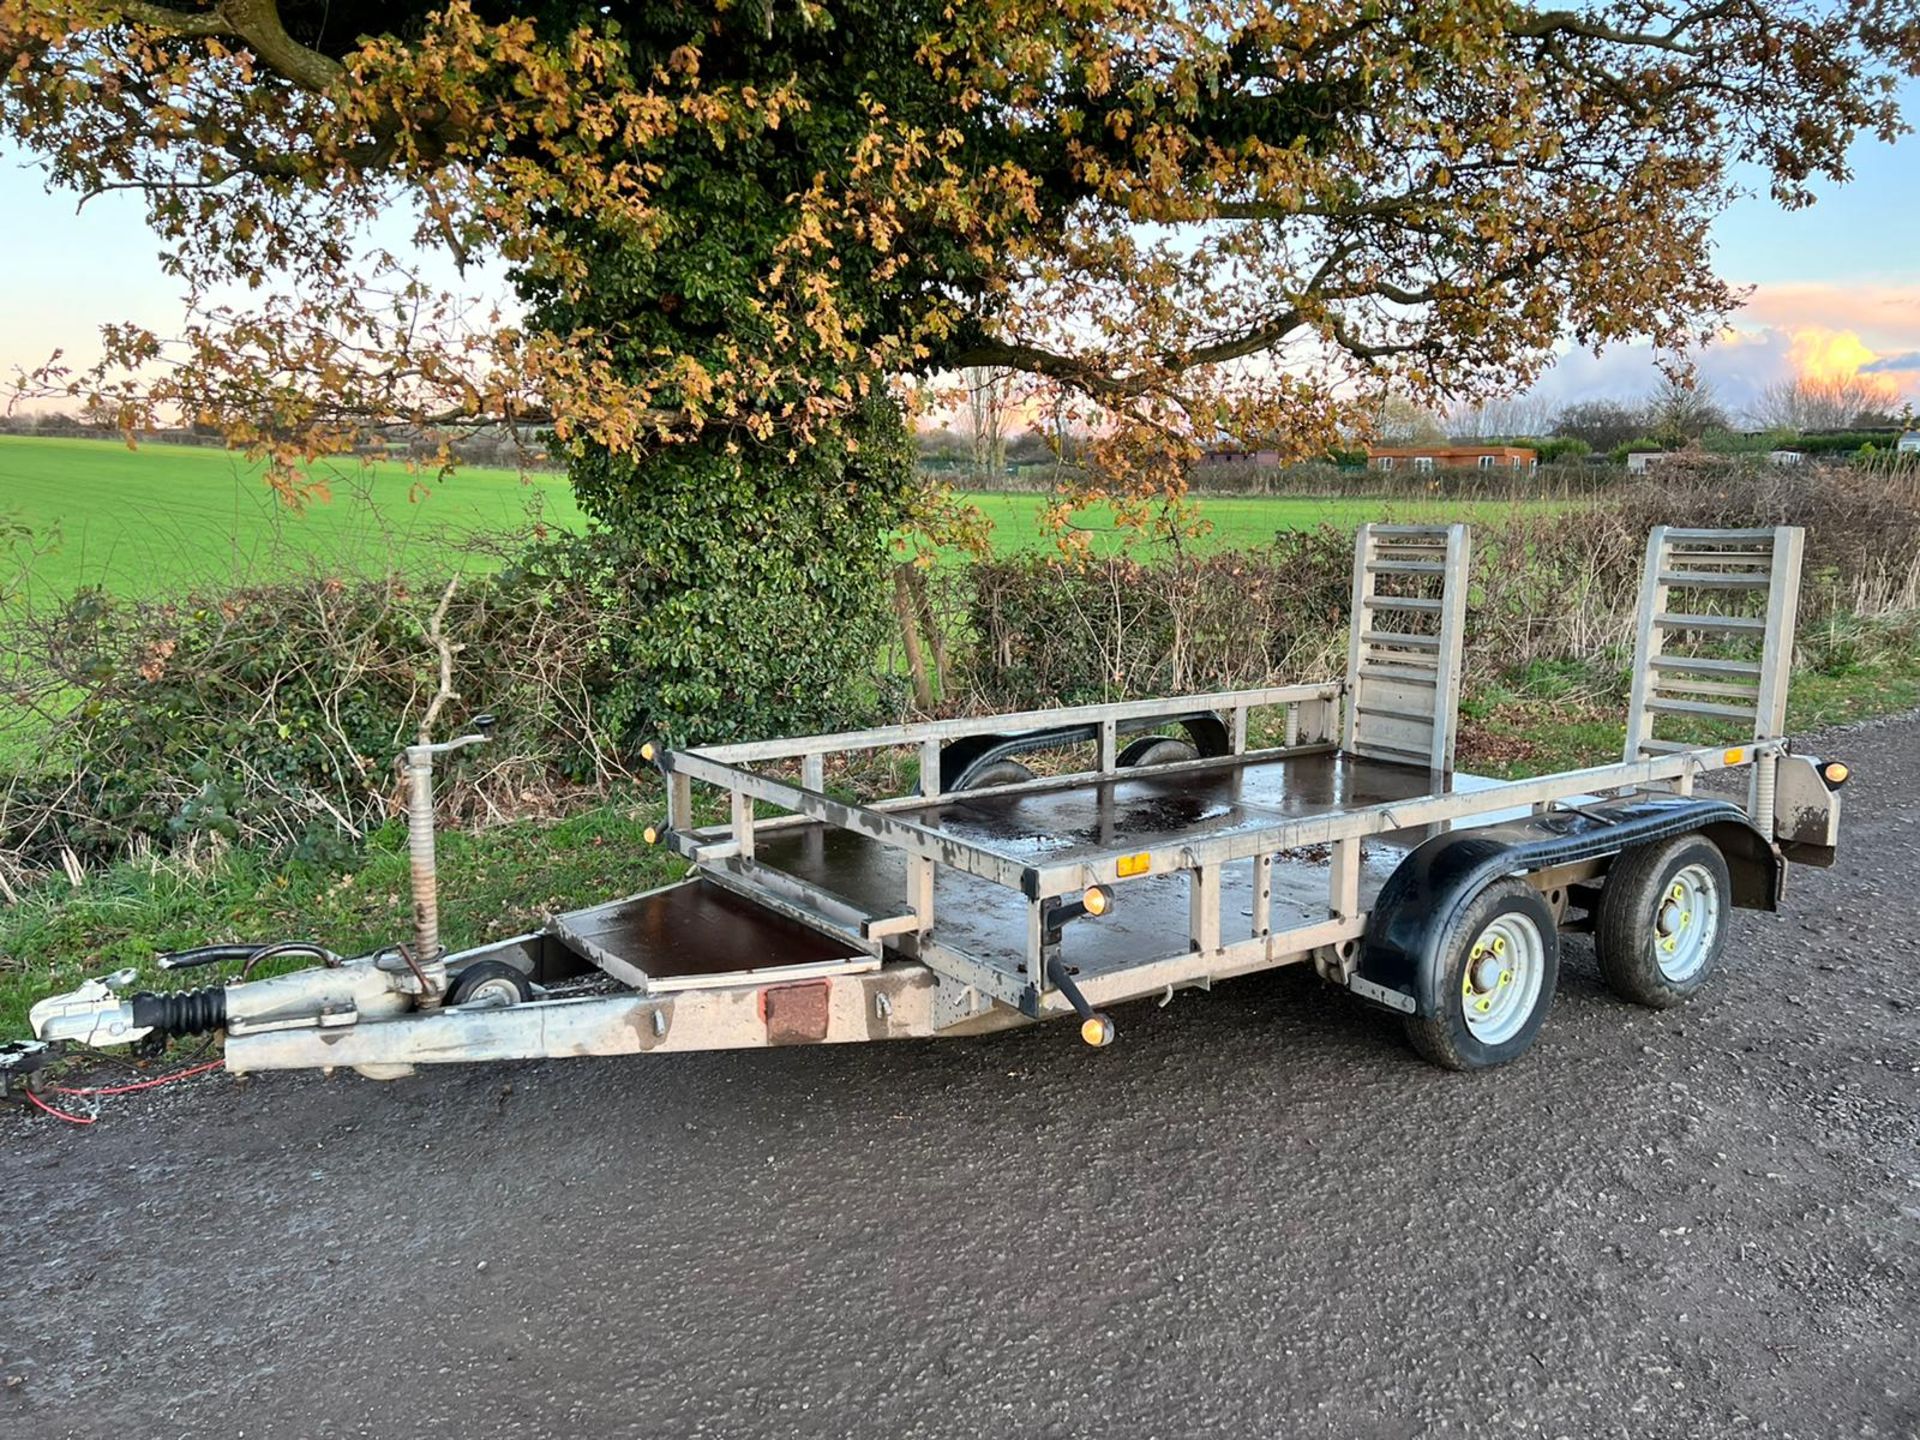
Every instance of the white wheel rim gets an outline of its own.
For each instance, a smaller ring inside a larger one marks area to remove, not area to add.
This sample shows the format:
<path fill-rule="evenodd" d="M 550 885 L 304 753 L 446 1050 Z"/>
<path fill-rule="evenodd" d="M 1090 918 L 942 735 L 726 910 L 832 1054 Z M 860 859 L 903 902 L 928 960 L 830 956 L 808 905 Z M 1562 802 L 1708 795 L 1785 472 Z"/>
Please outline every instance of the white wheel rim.
<path fill-rule="evenodd" d="M 1702 864 L 1688 865 L 1674 875 L 1656 905 L 1652 951 L 1660 973 L 1669 981 L 1684 982 L 1697 976 L 1710 959 L 1720 930 L 1722 905 L 1719 888 L 1713 874 Z"/>
<path fill-rule="evenodd" d="M 462 1002 L 460 1008 L 502 1008 L 515 1004 L 519 998 L 519 991 L 512 981 L 504 977 L 493 977 L 478 983 Z"/>
<path fill-rule="evenodd" d="M 1499 1045 L 1523 1031 L 1537 1005 L 1545 980 L 1545 941 L 1534 920 L 1520 913 L 1508 913 L 1495 918 L 1474 940 L 1463 968 L 1462 997 L 1463 1011 L 1469 1033 L 1484 1045 Z"/>

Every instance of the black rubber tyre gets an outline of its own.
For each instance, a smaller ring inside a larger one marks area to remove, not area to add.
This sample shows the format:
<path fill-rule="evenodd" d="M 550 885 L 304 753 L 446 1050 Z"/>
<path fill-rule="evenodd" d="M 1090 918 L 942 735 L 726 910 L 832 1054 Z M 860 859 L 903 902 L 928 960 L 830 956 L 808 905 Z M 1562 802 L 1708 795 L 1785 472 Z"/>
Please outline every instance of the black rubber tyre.
<path fill-rule="evenodd" d="M 1034 772 L 1023 763 L 1012 759 L 1003 759 L 984 766 L 974 773 L 965 776 L 957 789 L 965 791 L 1001 785 L 1020 783 L 1034 778 Z"/>
<path fill-rule="evenodd" d="M 1536 890 L 1519 878 L 1507 877 L 1490 883 L 1465 908 L 1441 938 L 1436 953 L 1442 965 L 1441 1013 L 1431 1016 L 1409 1016 L 1404 1023 L 1413 1048 L 1429 1062 L 1453 1070 L 1475 1070 L 1508 1063 L 1530 1049 L 1551 1008 L 1558 976 L 1559 938 L 1551 907 Z M 1505 945 L 1506 935 L 1527 936 L 1538 944 L 1513 999 L 1501 999 L 1499 991 L 1510 982 L 1497 963 L 1485 989 L 1475 989 L 1487 958 L 1474 950 L 1490 932 Z M 1484 1039 L 1469 1019 L 1469 1005 L 1485 1011 L 1496 1004 L 1511 1006 L 1512 1029 Z M 1537 965 L 1539 983 L 1529 1002 L 1526 995 Z"/>
<path fill-rule="evenodd" d="M 1601 972 L 1609 988 L 1623 1000 L 1663 1010 L 1683 1003 L 1707 983 L 1724 949 L 1731 910 L 1731 882 L 1725 859 L 1710 838 L 1693 834 L 1628 849 L 1615 860 L 1606 877 L 1595 915 L 1595 945 Z"/>
<path fill-rule="evenodd" d="M 1199 748 L 1189 740 L 1160 735 L 1151 735 L 1138 738 L 1124 747 L 1116 757 L 1116 768 L 1172 763 L 1199 758 Z"/>
<path fill-rule="evenodd" d="M 445 1002 L 447 1006 L 457 1006 L 478 1001 L 501 1005 L 522 1003 L 532 997 L 532 983 L 525 974 L 505 962 L 497 960 L 478 960 L 464 967 L 452 977 Z"/>

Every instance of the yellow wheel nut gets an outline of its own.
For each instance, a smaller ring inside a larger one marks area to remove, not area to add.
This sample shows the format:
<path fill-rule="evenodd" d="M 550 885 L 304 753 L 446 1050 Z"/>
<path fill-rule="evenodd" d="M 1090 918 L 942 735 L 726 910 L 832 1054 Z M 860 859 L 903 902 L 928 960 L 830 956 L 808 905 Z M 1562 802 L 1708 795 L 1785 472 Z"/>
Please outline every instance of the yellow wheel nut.
<path fill-rule="evenodd" d="M 1499 977 L 1499 983 L 1504 986 L 1512 982 L 1513 974 L 1510 970 L 1502 970 Z"/>

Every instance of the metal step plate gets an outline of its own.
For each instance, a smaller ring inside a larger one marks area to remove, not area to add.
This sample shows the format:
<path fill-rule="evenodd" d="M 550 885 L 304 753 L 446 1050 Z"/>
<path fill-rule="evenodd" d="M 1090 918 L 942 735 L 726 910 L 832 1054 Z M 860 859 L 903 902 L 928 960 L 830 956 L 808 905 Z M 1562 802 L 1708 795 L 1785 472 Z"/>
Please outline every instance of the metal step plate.
<path fill-rule="evenodd" d="M 699 878 L 553 918 L 548 930 L 557 940 L 603 971 L 633 988 L 653 994 L 772 980 L 802 979 L 877 971 L 881 960 L 866 953 L 850 953 L 845 943 L 784 916 L 776 915 Z"/>

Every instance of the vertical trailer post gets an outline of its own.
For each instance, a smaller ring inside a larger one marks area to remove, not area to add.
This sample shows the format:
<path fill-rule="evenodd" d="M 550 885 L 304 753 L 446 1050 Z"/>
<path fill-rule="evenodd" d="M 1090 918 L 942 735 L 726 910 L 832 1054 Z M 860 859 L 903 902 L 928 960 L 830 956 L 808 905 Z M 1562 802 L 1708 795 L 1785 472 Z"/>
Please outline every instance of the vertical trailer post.
<path fill-rule="evenodd" d="M 1210 954 L 1218 950 L 1221 944 L 1221 867 L 1213 864 L 1197 865 L 1189 871 L 1190 897 L 1190 949 L 1201 954 Z"/>
<path fill-rule="evenodd" d="M 1775 529 L 1767 595 L 1766 632 L 1756 703 L 1756 739 L 1778 739 L 1785 735 L 1787 699 L 1793 658 L 1804 531 L 1797 527 L 1780 527 Z M 1772 834 L 1778 756 L 1771 750 L 1757 757 L 1749 798 L 1749 818 L 1767 834 Z"/>
<path fill-rule="evenodd" d="M 1263 853 L 1255 858 L 1254 866 L 1251 932 L 1255 938 L 1267 936 L 1271 930 L 1271 909 L 1273 857 L 1271 853 Z"/>
<path fill-rule="evenodd" d="M 1637 760 L 1647 751 L 1652 735 L 1654 717 L 1647 707 L 1657 661 L 1664 647 L 1666 631 L 1656 623 L 1656 618 L 1667 610 L 1667 589 L 1661 577 L 1666 571 L 1666 526 L 1653 527 L 1647 541 L 1636 621 L 1635 657 L 1632 671 L 1624 759 Z"/>
<path fill-rule="evenodd" d="M 753 798 L 737 788 L 730 792 L 731 827 L 739 859 L 751 863 L 755 853 L 755 827 L 754 804 Z"/>

